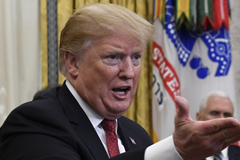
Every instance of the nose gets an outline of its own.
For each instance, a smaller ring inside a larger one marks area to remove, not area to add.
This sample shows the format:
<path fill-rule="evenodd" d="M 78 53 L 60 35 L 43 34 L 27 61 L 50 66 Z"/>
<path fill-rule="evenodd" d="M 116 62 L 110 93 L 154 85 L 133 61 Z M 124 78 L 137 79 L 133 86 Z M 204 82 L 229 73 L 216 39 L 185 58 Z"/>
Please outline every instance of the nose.
<path fill-rule="evenodd" d="M 130 58 L 128 59 L 126 59 L 123 61 L 122 62 L 120 65 L 120 70 L 119 77 L 125 79 L 132 79 L 134 76 L 134 67 L 135 67 L 132 62 Z"/>
<path fill-rule="evenodd" d="M 225 118 L 224 113 L 220 113 L 219 118 Z"/>

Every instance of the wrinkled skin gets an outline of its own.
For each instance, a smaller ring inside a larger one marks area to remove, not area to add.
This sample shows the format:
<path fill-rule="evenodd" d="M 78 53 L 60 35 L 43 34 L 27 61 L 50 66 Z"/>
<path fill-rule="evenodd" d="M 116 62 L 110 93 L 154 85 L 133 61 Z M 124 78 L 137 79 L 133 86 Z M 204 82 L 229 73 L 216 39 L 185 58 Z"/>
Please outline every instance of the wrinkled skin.
<path fill-rule="evenodd" d="M 222 118 L 214 119 L 206 121 L 193 121 L 189 114 L 189 104 L 187 100 L 182 97 L 178 96 L 175 99 L 175 101 L 179 107 L 178 111 L 175 117 L 175 130 L 173 134 L 173 138 L 175 146 L 177 150 L 184 160 L 195 160 L 210 156 L 215 154 L 236 141 L 240 140 L 240 123 L 236 119 L 232 118 Z"/>
<path fill-rule="evenodd" d="M 144 51 L 144 47 L 140 41 L 128 35 L 121 33 L 112 33 L 111 35 L 95 40 L 91 47 L 90 47 L 83 53 L 79 56 L 66 52 L 64 57 L 66 66 L 68 71 L 67 74 L 67 78 L 81 97 L 92 109 L 102 117 L 106 119 L 113 120 L 119 118 L 130 106 L 135 95 L 141 70 L 141 62 Z"/>

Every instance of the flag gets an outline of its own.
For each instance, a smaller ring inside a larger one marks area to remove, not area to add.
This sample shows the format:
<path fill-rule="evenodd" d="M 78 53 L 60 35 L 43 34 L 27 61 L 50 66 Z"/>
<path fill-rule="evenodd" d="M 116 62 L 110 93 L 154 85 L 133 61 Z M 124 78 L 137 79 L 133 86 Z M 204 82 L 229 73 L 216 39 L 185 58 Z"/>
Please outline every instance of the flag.
<path fill-rule="evenodd" d="M 174 117 L 176 113 L 177 107 L 174 101 L 174 96 L 179 95 L 183 96 L 189 101 L 190 107 L 190 115 L 194 120 L 199 107 L 200 100 L 210 91 L 219 90 L 223 91 L 229 95 L 234 105 L 236 106 L 234 82 L 231 51 L 231 46 L 228 28 L 223 22 L 219 29 L 206 30 L 200 33 L 189 30 L 187 26 L 182 24 L 179 28 L 176 28 L 176 10 L 176 4 L 174 0 L 168 0 L 165 4 L 165 21 L 160 21 L 159 18 L 154 18 L 153 23 L 155 30 L 154 40 L 152 44 L 153 66 L 153 93 L 152 104 L 153 128 L 159 141 L 160 140 L 172 134 L 174 130 Z M 235 118 L 237 112 L 235 107 Z"/>

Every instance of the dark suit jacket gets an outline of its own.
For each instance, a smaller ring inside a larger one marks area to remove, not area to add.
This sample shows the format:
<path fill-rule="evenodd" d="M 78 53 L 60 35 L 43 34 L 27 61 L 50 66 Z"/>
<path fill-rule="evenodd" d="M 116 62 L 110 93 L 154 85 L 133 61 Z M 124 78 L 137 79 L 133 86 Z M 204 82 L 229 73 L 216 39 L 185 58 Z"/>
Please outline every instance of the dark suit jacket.
<path fill-rule="evenodd" d="M 1 128 L 0 133 L 0 160 L 79 160 L 104 160 L 109 159 L 105 150 L 98 136 L 86 115 L 68 89 L 64 83 L 63 86 L 55 88 L 32 101 L 22 105 L 13 110 L 8 117 Z M 118 120 L 118 133 L 127 152 L 111 159 L 115 160 L 143 160 L 146 147 L 152 144 L 152 142 L 146 131 L 141 126 L 125 117 L 120 117 Z M 132 143 L 129 137 L 135 140 L 136 144 Z"/>
<path fill-rule="evenodd" d="M 231 145 L 230 147 L 229 145 L 228 152 L 228 156 L 229 160 L 240 160 L 240 147 L 238 146 Z M 205 160 L 204 158 L 203 160 Z"/>

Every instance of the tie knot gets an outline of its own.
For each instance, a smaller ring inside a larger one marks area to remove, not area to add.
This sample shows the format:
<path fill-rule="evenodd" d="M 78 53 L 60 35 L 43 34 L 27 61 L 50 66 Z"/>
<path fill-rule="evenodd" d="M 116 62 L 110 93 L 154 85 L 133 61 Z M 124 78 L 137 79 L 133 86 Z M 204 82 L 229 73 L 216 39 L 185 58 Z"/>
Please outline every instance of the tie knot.
<path fill-rule="evenodd" d="M 104 119 L 101 123 L 101 125 L 105 131 L 115 132 L 115 121 L 114 120 L 110 120 Z"/>

